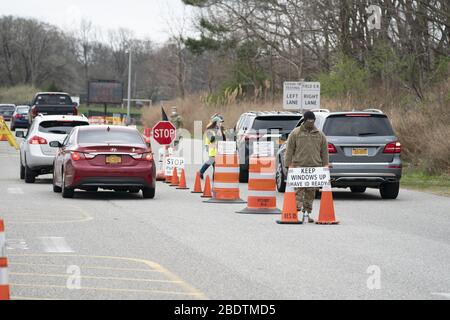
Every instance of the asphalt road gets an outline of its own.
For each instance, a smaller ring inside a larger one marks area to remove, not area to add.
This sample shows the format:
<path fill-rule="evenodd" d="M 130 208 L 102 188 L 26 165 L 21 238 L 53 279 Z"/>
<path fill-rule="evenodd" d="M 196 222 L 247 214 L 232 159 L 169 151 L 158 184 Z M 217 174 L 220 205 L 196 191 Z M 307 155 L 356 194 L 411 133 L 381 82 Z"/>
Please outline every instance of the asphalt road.
<path fill-rule="evenodd" d="M 5 220 L 12 299 L 380 299 L 450 299 L 450 198 L 402 189 L 399 200 L 383 201 L 375 189 L 359 196 L 338 189 L 334 194 L 336 213 L 341 226 L 294 225 L 282 226 L 275 223 L 276 215 L 241 215 L 234 213 L 246 205 L 223 205 L 203 203 L 199 196 L 158 183 L 156 200 L 142 200 L 140 195 L 118 194 L 109 192 L 93 193 L 79 192 L 74 199 L 62 199 L 61 195 L 52 192 L 50 176 L 39 177 L 36 184 L 28 185 L 19 179 L 19 154 L 4 142 L 0 142 L 0 216 Z M 196 166 L 188 166 L 188 184 L 192 187 Z M 246 198 L 246 185 L 241 185 L 242 199 Z M 319 201 L 315 202 L 314 216 L 318 213 Z M 277 205 L 282 206 L 282 194 Z"/>

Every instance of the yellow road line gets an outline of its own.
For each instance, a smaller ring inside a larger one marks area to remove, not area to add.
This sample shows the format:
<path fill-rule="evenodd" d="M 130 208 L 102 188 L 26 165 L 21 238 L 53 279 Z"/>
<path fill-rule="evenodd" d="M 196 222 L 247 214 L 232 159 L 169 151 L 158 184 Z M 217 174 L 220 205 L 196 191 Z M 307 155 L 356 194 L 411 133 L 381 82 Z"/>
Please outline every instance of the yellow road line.
<path fill-rule="evenodd" d="M 29 300 L 46 301 L 53 301 L 64 300 L 62 299 L 48 298 L 30 297 L 14 296 L 10 296 L 11 300 Z"/>
<path fill-rule="evenodd" d="M 200 299 L 206 300 L 207 299 L 206 295 L 174 274 L 157 263 L 149 260 L 141 259 L 128 258 L 109 256 L 99 256 L 77 255 L 73 255 L 61 254 L 55 255 L 32 254 L 28 255 L 11 255 L 9 256 L 22 257 L 49 257 L 53 258 L 57 257 L 82 258 L 98 259 L 111 260 L 115 260 L 132 262 L 141 263 L 147 266 L 153 270 L 157 270 L 166 276 L 170 280 L 180 282 L 178 285 L 188 292 L 188 295 L 196 296 Z"/>
<path fill-rule="evenodd" d="M 168 283 L 181 283 L 181 281 L 164 280 L 152 279 L 142 279 L 134 278 L 112 277 L 90 276 L 80 275 L 81 280 L 82 279 L 86 279 L 109 280 L 121 281 L 138 282 L 145 282 Z M 9 275 L 23 276 L 46 277 L 52 277 L 67 278 L 71 275 L 65 274 L 49 274 L 29 273 L 25 273 L 9 272 Z"/>
<path fill-rule="evenodd" d="M 101 270 L 122 271 L 144 272 L 161 272 L 158 270 L 141 269 L 127 268 L 117 268 L 113 267 L 95 266 L 84 266 L 80 269 L 88 269 Z M 10 267 L 11 266 L 15 265 L 32 266 L 53 267 L 57 267 L 66 268 L 69 266 L 68 265 L 46 264 L 25 263 L 13 262 L 9 262 Z M 17 257 L 21 255 L 19 255 L 7 255 L 10 257 Z"/>
<path fill-rule="evenodd" d="M 96 291 L 119 292 L 142 293 L 167 294 L 170 295 L 177 295 L 196 296 L 200 294 L 196 293 L 167 291 L 159 290 L 131 289 L 120 289 L 112 288 L 90 287 L 81 287 L 81 288 L 73 291 L 83 290 L 86 291 Z M 43 288 L 51 288 L 68 289 L 67 286 L 51 285 L 26 284 L 18 283 L 9 283 L 10 287 L 20 287 Z"/>

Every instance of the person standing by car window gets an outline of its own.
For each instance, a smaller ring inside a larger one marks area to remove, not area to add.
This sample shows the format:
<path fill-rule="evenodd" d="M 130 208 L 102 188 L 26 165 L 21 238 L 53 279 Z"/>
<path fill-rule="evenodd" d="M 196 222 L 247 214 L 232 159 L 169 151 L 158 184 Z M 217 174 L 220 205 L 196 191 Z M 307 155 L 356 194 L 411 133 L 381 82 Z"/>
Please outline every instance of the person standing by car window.
<path fill-rule="evenodd" d="M 205 145 L 207 146 L 209 159 L 205 162 L 200 171 L 200 175 L 201 179 L 204 179 L 204 175 L 207 170 L 212 166 L 214 166 L 217 153 L 218 141 L 226 141 L 226 137 L 224 131 L 223 125 L 224 121 L 223 117 L 219 116 L 220 115 L 215 115 L 207 126 L 205 136 Z"/>
<path fill-rule="evenodd" d="M 304 122 L 300 127 L 295 129 L 288 138 L 285 160 L 286 166 L 289 168 L 314 167 L 329 167 L 329 160 L 328 143 L 326 137 L 315 125 L 316 117 L 313 112 L 308 111 L 304 115 Z M 317 188 L 296 188 L 297 202 L 297 206 L 298 210 L 303 212 L 304 218 L 308 219 L 308 223 L 315 223 L 311 216 L 313 208 L 313 202 Z"/>

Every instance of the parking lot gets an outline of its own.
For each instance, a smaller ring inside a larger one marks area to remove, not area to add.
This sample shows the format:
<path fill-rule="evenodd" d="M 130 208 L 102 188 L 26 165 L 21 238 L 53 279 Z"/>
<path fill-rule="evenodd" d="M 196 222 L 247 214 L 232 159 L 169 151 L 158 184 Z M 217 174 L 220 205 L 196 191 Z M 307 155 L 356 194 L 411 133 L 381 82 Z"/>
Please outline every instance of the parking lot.
<path fill-rule="evenodd" d="M 51 175 L 38 177 L 36 184 L 25 184 L 19 178 L 19 152 L 0 142 L 0 169 L 1 218 L 5 219 L 12 299 L 299 299 L 448 299 L 450 295 L 450 247 L 448 210 L 450 198 L 402 189 L 397 200 L 382 200 L 377 190 L 369 190 L 364 195 L 338 189 L 334 192 L 336 215 L 341 224 L 337 226 L 322 226 L 312 225 L 282 226 L 275 223 L 277 215 L 241 215 L 234 212 L 246 206 L 241 204 L 204 204 L 199 196 L 158 183 L 155 200 L 143 200 L 141 195 L 109 192 L 77 192 L 74 199 L 65 199 L 52 192 Z M 192 187 L 198 166 L 187 166 L 187 186 Z M 68 285 L 73 274 L 80 274 L 81 286 Z M 241 198 L 247 198 L 247 184 L 240 184 Z M 317 216 L 320 200 L 316 200 L 313 216 Z M 278 207 L 282 207 L 283 195 L 277 194 Z M 378 280 L 373 283 L 374 274 Z"/>

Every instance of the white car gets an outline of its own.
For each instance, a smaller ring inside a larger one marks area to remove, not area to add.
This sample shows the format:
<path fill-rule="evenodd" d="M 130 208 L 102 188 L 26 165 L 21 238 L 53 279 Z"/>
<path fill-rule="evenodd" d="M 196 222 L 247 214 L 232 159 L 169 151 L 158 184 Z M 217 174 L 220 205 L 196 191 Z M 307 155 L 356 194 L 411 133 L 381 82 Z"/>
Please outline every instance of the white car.
<path fill-rule="evenodd" d="M 84 116 L 56 115 L 46 116 L 42 115 L 38 115 L 34 120 L 25 136 L 23 131 L 16 131 L 16 137 L 24 139 L 20 146 L 20 178 L 25 180 L 26 183 L 34 183 L 37 176 L 52 173 L 54 160 L 58 149 L 50 147 L 49 143 L 53 141 L 59 141 L 61 144 L 74 127 L 89 125 L 88 119 Z"/>

